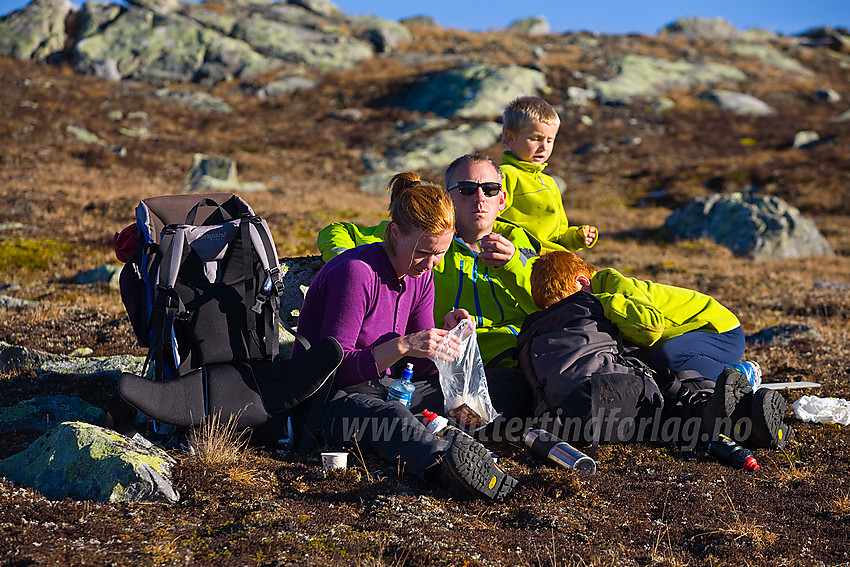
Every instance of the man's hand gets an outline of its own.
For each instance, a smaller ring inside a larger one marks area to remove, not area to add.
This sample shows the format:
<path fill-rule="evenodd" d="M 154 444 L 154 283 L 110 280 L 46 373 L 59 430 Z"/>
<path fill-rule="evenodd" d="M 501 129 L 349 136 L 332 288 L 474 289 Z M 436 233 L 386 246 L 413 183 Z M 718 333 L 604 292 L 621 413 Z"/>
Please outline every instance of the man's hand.
<path fill-rule="evenodd" d="M 462 320 L 469 320 L 474 329 L 475 323 L 470 314 L 466 309 L 460 308 L 446 314 L 444 324 L 445 322 L 444 329 L 450 330 L 457 326 Z"/>
<path fill-rule="evenodd" d="M 513 256 L 516 251 L 515 247 L 508 239 L 501 235 L 496 233 L 490 233 L 479 240 L 480 251 L 479 256 L 484 262 L 495 267 L 503 267 Z"/>

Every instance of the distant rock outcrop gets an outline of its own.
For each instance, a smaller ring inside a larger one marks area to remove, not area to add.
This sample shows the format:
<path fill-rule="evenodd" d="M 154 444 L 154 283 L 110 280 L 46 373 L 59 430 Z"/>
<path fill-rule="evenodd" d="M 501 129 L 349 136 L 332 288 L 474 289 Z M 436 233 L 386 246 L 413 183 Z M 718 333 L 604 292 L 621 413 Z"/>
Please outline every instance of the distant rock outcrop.
<path fill-rule="evenodd" d="M 743 81 L 746 77 L 745 73 L 729 65 L 711 62 L 695 63 L 684 60 L 673 61 L 640 55 L 629 54 L 610 63 L 618 74 L 613 79 L 602 81 L 589 80 L 589 87 L 596 92 L 597 98 L 602 103 L 616 105 L 629 103 L 635 98 L 657 96 L 678 87 L 691 87 L 699 85 L 711 85 L 722 81 L 733 82 Z"/>
<path fill-rule="evenodd" d="M 235 78 L 247 79 L 278 68 L 295 72 L 304 68 L 321 72 L 349 67 L 410 39 L 409 31 L 402 24 L 371 17 L 347 17 L 330 1 L 311 1 L 269 2 L 265 0 L 231 0 L 211 4 L 173 0 L 134 0 L 128 7 L 86 1 L 78 11 L 68 0 L 35 0 L 29 5 L 0 19 L 0 52 L 22 60 L 71 59 L 77 71 L 112 79 L 131 79 L 158 84 L 174 82 L 201 82 L 212 84 Z"/>
<path fill-rule="evenodd" d="M 678 239 L 710 239 L 730 249 L 737 255 L 758 259 L 775 258 L 796 258 L 833 255 L 832 249 L 811 220 L 803 217 L 798 209 L 789 205 L 779 198 L 771 195 L 756 196 L 733 193 L 700 197 L 677 209 L 665 220 L 664 229 Z"/>

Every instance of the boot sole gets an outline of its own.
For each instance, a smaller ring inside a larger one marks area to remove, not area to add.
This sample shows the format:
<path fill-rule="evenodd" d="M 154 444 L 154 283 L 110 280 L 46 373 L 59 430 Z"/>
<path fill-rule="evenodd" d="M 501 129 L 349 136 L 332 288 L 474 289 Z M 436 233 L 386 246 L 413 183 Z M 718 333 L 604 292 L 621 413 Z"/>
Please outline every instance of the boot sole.
<path fill-rule="evenodd" d="M 720 375 L 717 380 L 714 393 L 708 403 L 702 419 L 701 430 L 704 442 L 716 439 L 718 434 L 727 429 L 727 435 L 733 431 L 737 418 L 747 413 L 743 411 L 747 397 L 752 395 L 752 388 L 747 378 L 737 369 L 727 368 Z M 726 429 L 718 420 L 728 420 Z"/>
<path fill-rule="evenodd" d="M 498 501 L 510 494 L 517 484 L 516 480 L 496 466 L 490 453 L 486 448 L 471 437 L 461 432 L 456 432 L 446 456 L 448 467 L 455 479 L 470 492 L 480 498 L 492 501 Z"/>
<path fill-rule="evenodd" d="M 754 393 L 751 409 L 752 431 L 748 442 L 754 446 L 768 448 L 783 448 L 787 442 L 793 439 L 794 433 L 792 428 L 784 422 L 786 406 L 785 399 L 778 391 L 766 389 L 759 389 Z"/>

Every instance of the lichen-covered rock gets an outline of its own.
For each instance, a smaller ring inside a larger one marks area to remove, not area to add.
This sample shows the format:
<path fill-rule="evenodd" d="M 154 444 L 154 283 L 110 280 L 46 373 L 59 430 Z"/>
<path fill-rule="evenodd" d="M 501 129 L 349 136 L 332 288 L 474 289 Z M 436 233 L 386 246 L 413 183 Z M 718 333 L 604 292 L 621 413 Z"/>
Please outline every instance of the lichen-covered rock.
<path fill-rule="evenodd" d="M 68 0 L 34 0 L 30 4 L 0 19 L 0 53 L 21 60 L 37 59 L 42 60 L 62 50 L 65 44 L 65 21 L 69 14 L 76 9 Z"/>
<path fill-rule="evenodd" d="M 215 32 L 205 31 L 197 22 L 178 15 L 162 16 L 143 8 L 133 7 L 124 12 L 101 31 L 77 42 L 73 50 L 75 68 L 80 72 L 95 74 L 105 67 L 107 61 L 114 63 L 120 77 L 156 83 L 165 83 L 173 81 L 190 81 L 203 61 L 205 50 L 210 41 L 208 35 Z"/>
<path fill-rule="evenodd" d="M 600 102 L 611 105 L 628 104 L 636 98 L 657 96 L 678 87 L 689 87 L 714 84 L 723 81 L 743 81 L 747 74 L 732 66 L 716 62 L 694 63 L 683 60 L 669 60 L 640 55 L 630 54 L 609 63 L 618 73 L 613 79 L 603 81 L 589 80 L 588 87 L 595 91 Z"/>
<path fill-rule="evenodd" d="M 438 170 L 443 168 L 458 156 L 473 152 L 493 145 L 499 138 L 501 131 L 501 125 L 494 122 L 479 122 L 470 124 L 464 124 L 449 130 L 442 130 L 424 139 L 413 142 L 397 150 L 390 152 L 386 160 L 389 169 L 395 171 L 428 170 Z"/>
<path fill-rule="evenodd" d="M 99 425 L 106 425 L 106 414 L 104 410 L 76 397 L 59 394 L 50 396 L 43 396 L 20 402 L 12 406 L 0 408 L 0 427 L 5 431 L 15 431 L 19 433 L 33 433 L 42 434 L 47 432 L 60 423 L 66 421 L 79 421 Z"/>
<path fill-rule="evenodd" d="M 374 53 L 371 44 L 356 38 L 276 21 L 259 17 L 250 17 L 238 22 L 232 32 L 232 36 L 249 44 L 258 52 L 266 56 L 292 63 L 300 63 L 321 71 L 327 71 L 348 68 L 359 62 L 372 57 Z"/>
<path fill-rule="evenodd" d="M 545 74 L 538 70 L 517 66 L 498 67 L 480 64 L 473 64 L 421 76 L 418 85 L 412 88 L 401 104 L 412 111 L 431 112 L 446 118 L 490 118 L 501 115 L 509 102 L 519 96 L 533 94 L 547 87 Z"/>
<path fill-rule="evenodd" d="M 740 56 L 756 58 L 762 61 L 768 65 L 775 68 L 807 76 L 813 75 L 812 71 L 804 66 L 796 59 L 786 56 L 771 45 L 760 44 L 747 42 L 735 42 L 729 48 Z"/>
<path fill-rule="evenodd" d="M 108 357 L 85 357 L 63 356 L 58 355 L 52 357 L 38 368 L 39 375 L 43 377 L 53 376 L 84 377 L 117 378 L 124 372 L 140 374 L 145 362 L 145 357 L 134 356 L 125 354 Z"/>
<path fill-rule="evenodd" d="M 730 249 L 737 255 L 758 259 L 773 258 L 794 258 L 833 255 L 831 247 L 810 219 L 805 218 L 796 207 L 791 206 L 778 197 L 770 195 L 744 195 L 740 192 L 699 197 L 677 209 L 665 221 L 663 226 L 675 239 L 710 239 Z"/>
<path fill-rule="evenodd" d="M 178 501 L 180 496 L 170 482 L 170 472 L 176 461 L 158 447 L 141 443 L 108 429 L 84 422 L 63 422 L 41 437 L 25 450 L 0 462 L 0 474 L 10 480 L 38 491 L 51 501 L 69 498 L 101 502 Z"/>

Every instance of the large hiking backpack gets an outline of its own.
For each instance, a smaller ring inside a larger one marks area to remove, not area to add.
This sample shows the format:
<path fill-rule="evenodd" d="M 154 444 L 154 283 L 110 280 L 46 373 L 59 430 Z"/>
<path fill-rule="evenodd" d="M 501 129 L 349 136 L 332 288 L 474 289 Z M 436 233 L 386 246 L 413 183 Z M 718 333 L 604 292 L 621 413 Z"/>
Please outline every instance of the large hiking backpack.
<path fill-rule="evenodd" d="M 544 310 L 527 316 L 518 336 L 518 360 L 525 376 L 533 390 L 535 402 L 534 415 L 547 421 L 549 430 L 568 441 L 582 445 L 631 441 L 647 435 L 646 427 L 660 420 L 660 413 L 664 403 L 652 370 L 641 361 L 625 353 L 616 328 L 604 315 L 603 307 L 591 293 L 577 292 Z"/>
<path fill-rule="evenodd" d="M 230 193 L 161 195 L 142 200 L 136 208 L 136 227 L 124 230 L 137 236 L 136 248 L 121 274 L 121 293 L 139 343 L 149 348 L 145 377 L 123 374 L 118 388 L 124 399 L 148 416 L 163 423 L 186 427 L 199 425 L 207 416 L 219 413 L 236 419 L 238 429 L 263 425 L 276 413 L 288 411 L 330 383 L 329 379 L 343 357 L 338 343 L 330 337 L 310 346 L 302 336 L 296 335 L 308 350 L 297 359 L 283 360 L 279 354 L 280 299 L 283 289 L 278 258 L 268 226 L 242 198 Z"/>

